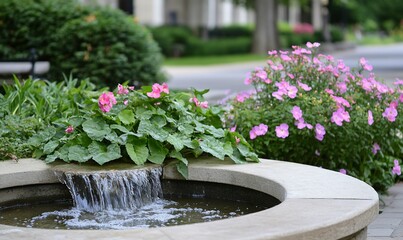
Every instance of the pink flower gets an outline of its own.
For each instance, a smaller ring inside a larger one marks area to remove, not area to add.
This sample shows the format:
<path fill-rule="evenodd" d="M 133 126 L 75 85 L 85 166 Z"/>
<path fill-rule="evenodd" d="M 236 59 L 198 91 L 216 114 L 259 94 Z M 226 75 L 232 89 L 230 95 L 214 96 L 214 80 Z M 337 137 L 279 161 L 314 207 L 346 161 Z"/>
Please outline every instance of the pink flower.
<path fill-rule="evenodd" d="M 259 124 L 261 125 L 255 126 L 253 127 L 250 132 L 250 139 L 254 139 L 258 136 L 262 136 L 266 134 L 268 130 L 268 126 L 264 124 Z"/>
<path fill-rule="evenodd" d="M 291 111 L 292 114 L 295 120 L 298 120 L 302 118 L 303 113 L 301 109 L 299 108 L 301 107 L 296 106 L 295 105 Z"/>
<path fill-rule="evenodd" d="M 310 91 L 312 88 L 308 86 L 308 85 L 303 83 L 299 81 L 297 82 L 299 87 L 300 87 L 304 90 L 306 91 Z"/>
<path fill-rule="evenodd" d="M 315 138 L 320 141 L 322 141 L 323 140 L 326 133 L 326 131 L 324 127 L 320 124 L 319 123 L 315 125 L 315 135 L 316 133 Z"/>
<path fill-rule="evenodd" d="M 334 93 L 334 91 L 330 89 L 325 89 L 325 93 L 326 92 L 331 95 L 335 94 Z"/>
<path fill-rule="evenodd" d="M 152 98 L 158 98 L 160 97 L 162 92 L 169 94 L 168 84 L 164 83 L 161 85 L 157 83 L 154 83 L 152 87 L 152 92 L 148 92 L 147 95 L 148 96 Z"/>
<path fill-rule="evenodd" d="M 208 108 L 208 102 L 207 101 L 203 101 L 202 103 L 201 101 L 199 106 L 202 108 Z"/>
<path fill-rule="evenodd" d="M 287 55 L 282 55 L 280 56 L 283 61 L 286 62 L 292 61 L 292 59 Z"/>
<path fill-rule="evenodd" d="M 397 80 L 392 84 L 397 85 L 403 85 L 403 80 L 399 79 L 395 79 Z"/>
<path fill-rule="evenodd" d="M 74 127 L 71 125 L 69 126 L 65 129 L 65 133 L 69 134 L 73 132 L 74 131 Z"/>
<path fill-rule="evenodd" d="M 350 117 L 349 113 L 342 108 L 339 108 L 337 111 L 333 112 L 331 119 L 331 122 L 335 123 L 336 125 L 341 126 L 343 125 L 343 121 L 350 122 Z"/>
<path fill-rule="evenodd" d="M 249 76 L 245 78 L 244 83 L 246 85 L 250 85 L 252 82 L 252 78 Z"/>
<path fill-rule="evenodd" d="M 368 110 L 368 124 L 371 125 L 374 123 L 372 111 L 370 110 Z"/>
<path fill-rule="evenodd" d="M 235 140 L 237 144 L 241 141 L 241 139 L 235 136 Z"/>
<path fill-rule="evenodd" d="M 128 86 L 128 89 L 133 91 L 135 87 L 133 86 Z"/>
<path fill-rule="evenodd" d="M 260 68 L 259 68 L 257 69 L 256 69 L 255 73 L 256 77 L 260 78 L 262 81 L 266 81 L 267 79 L 267 72 L 264 70 Z"/>
<path fill-rule="evenodd" d="M 117 94 L 124 95 L 125 95 L 129 93 L 128 89 L 123 86 L 120 84 L 118 84 L 118 90 Z"/>
<path fill-rule="evenodd" d="M 238 126 L 234 126 L 230 128 L 230 132 L 235 132 L 237 127 Z"/>
<path fill-rule="evenodd" d="M 392 170 L 392 175 L 399 175 L 400 177 L 401 173 L 401 168 L 399 164 L 399 162 L 396 158 L 394 161 L 394 166 Z"/>
<path fill-rule="evenodd" d="M 112 92 L 108 92 L 106 93 L 102 93 L 99 98 L 98 100 L 98 104 L 102 112 L 109 112 L 113 106 L 114 105 L 117 103 L 113 93 Z"/>
<path fill-rule="evenodd" d="M 359 61 L 361 66 L 362 66 L 364 70 L 371 71 L 373 70 L 373 66 L 369 65 L 366 59 L 362 57 Z"/>
<path fill-rule="evenodd" d="M 274 56 L 272 55 L 277 55 L 277 51 L 275 50 L 271 50 L 273 51 L 268 51 L 268 55 Z"/>
<path fill-rule="evenodd" d="M 347 173 L 346 169 L 340 169 L 339 172 L 346 175 Z"/>
<path fill-rule="evenodd" d="M 346 82 L 339 82 L 338 84 L 337 82 L 337 87 L 340 93 L 342 94 L 346 92 L 347 91 L 347 87 Z"/>
<path fill-rule="evenodd" d="M 123 101 L 123 103 L 124 105 L 128 105 L 128 101 L 129 102 L 127 99 Z"/>
<path fill-rule="evenodd" d="M 350 107 L 350 103 L 345 99 L 341 97 L 333 96 L 332 95 L 333 100 L 340 106 Z"/>
<path fill-rule="evenodd" d="M 386 118 L 388 121 L 393 122 L 395 121 L 398 114 L 397 109 L 390 107 L 386 108 L 385 110 L 382 114 L 382 116 Z"/>
<path fill-rule="evenodd" d="M 289 126 L 287 124 L 283 123 L 278 126 L 277 125 L 275 129 L 276 133 L 276 136 L 279 138 L 287 138 L 289 135 L 289 130 L 288 132 Z"/>
<path fill-rule="evenodd" d="M 398 100 L 395 100 L 391 102 L 389 106 L 390 107 L 396 109 L 397 109 L 399 103 Z"/>
<path fill-rule="evenodd" d="M 307 42 L 306 44 L 307 48 L 311 48 L 309 49 L 314 48 L 316 48 L 320 46 L 320 43 L 314 42 L 315 43 Z"/>
<path fill-rule="evenodd" d="M 380 149 L 381 149 L 379 145 L 380 144 L 374 143 L 373 145 L 372 152 L 375 156 Z"/>
<path fill-rule="evenodd" d="M 298 91 L 297 87 L 290 85 L 292 86 L 287 87 L 287 95 L 292 99 L 294 99 L 296 96 Z"/>
<path fill-rule="evenodd" d="M 399 99 L 399 101 L 403 103 L 403 94 L 400 94 Z"/>

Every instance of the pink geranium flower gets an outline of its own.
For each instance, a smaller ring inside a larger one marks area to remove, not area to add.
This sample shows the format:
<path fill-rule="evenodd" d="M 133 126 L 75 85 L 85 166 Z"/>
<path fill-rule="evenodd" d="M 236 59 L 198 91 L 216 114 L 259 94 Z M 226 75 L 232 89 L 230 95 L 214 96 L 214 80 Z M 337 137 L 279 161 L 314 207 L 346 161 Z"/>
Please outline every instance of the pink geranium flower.
<path fill-rule="evenodd" d="M 395 121 L 398 114 L 397 109 L 396 109 L 392 107 L 387 107 L 389 108 L 386 108 L 384 112 L 383 111 L 382 116 L 388 120 L 388 121 L 393 122 Z"/>
<path fill-rule="evenodd" d="M 374 123 L 372 111 L 370 110 L 368 110 L 368 124 L 371 125 Z"/>
<path fill-rule="evenodd" d="M 289 130 L 288 132 L 289 126 L 287 124 L 283 123 L 278 126 L 277 125 L 275 129 L 276 133 L 276 136 L 279 138 L 287 138 L 289 135 Z"/>
<path fill-rule="evenodd" d="M 298 120 L 302 118 L 303 113 L 301 109 L 299 108 L 301 107 L 296 106 L 295 105 L 291 111 L 292 114 L 295 120 Z"/>
<path fill-rule="evenodd" d="M 320 141 L 322 141 L 323 140 L 326 133 L 326 131 L 324 127 L 320 124 L 319 123 L 315 125 L 315 135 L 316 133 L 315 138 Z"/>
<path fill-rule="evenodd" d="M 394 161 L 394 166 L 392 170 L 392 174 L 395 175 L 399 175 L 400 177 L 401 173 L 401 168 L 399 164 L 399 162 L 396 158 Z"/>
<path fill-rule="evenodd" d="M 266 134 L 268 130 L 268 126 L 262 123 L 257 126 L 255 126 L 251 129 L 250 134 L 250 139 L 254 139 L 258 136 L 262 136 Z"/>
<path fill-rule="evenodd" d="M 378 143 L 374 143 L 372 148 L 372 152 L 375 156 L 380 149 L 381 149 Z"/>
<path fill-rule="evenodd" d="M 107 92 L 101 94 L 98 100 L 98 104 L 102 112 L 109 112 L 111 109 L 117 102 L 113 93 L 111 92 Z"/>
<path fill-rule="evenodd" d="M 331 119 L 331 122 L 335 123 L 336 125 L 341 126 L 343 125 L 343 121 L 350 122 L 350 117 L 349 113 L 342 108 L 338 108 L 337 111 L 333 112 Z"/>

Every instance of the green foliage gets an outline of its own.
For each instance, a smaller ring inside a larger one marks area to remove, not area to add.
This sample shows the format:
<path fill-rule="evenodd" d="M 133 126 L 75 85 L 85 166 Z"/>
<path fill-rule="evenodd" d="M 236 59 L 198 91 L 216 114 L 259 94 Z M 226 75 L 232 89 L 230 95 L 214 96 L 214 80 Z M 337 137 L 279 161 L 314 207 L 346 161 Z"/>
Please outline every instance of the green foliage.
<path fill-rule="evenodd" d="M 205 41 L 199 40 L 190 43 L 190 47 L 187 53 L 187 56 L 198 56 L 221 55 L 227 55 L 234 54 L 249 53 L 251 52 L 252 44 L 252 38 L 244 37 L 237 37 L 239 38 L 223 39 L 213 39 Z"/>
<path fill-rule="evenodd" d="M 118 79 L 128 81 L 133 84 L 141 85 L 164 81 L 165 77 L 160 71 L 161 59 L 160 50 L 148 31 L 129 17 L 118 10 L 107 8 L 95 8 L 83 5 L 73 0 L 5 0 L 0 2 L 0 54 L 0 58 L 6 59 L 21 58 L 26 58 L 30 48 L 36 48 L 40 59 L 47 60 L 52 64 L 47 78 L 54 80 L 61 80 L 64 74 L 71 74 L 81 79 L 87 77 L 98 86 L 116 86 Z"/>
<path fill-rule="evenodd" d="M 252 38 L 254 29 L 253 26 L 233 25 L 229 25 L 231 26 L 217 27 L 208 31 L 210 39 L 211 38 L 234 38 L 245 37 Z"/>
<path fill-rule="evenodd" d="M 93 161 L 101 165 L 113 161 L 125 161 L 140 165 L 148 161 L 153 163 L 162 164 L 167 159 L 177 159 L 179 173 L 186 174 L 189 157 L 197 157 L 204 153 L 209 154 L 221 160 L 228 157 L 239 163 L 258 160 L 248 143 L 238 134 L 222 129 L 221 115 L 222 109 L 215 107 L 207 107 L 202 94 L 208 92 L 194 90 L 193 93 L 169 93 L 168 86 L 156 84 L 152 87 L 144 87 L 140 90 L 134 91 L 119 84 L 116 96 L 111 92 L 105 93 L 90 91 L 75 87 L 76 80 L 66 80 L 66 84 L 60 84 L 58 89 L 59 99 L 45 103 L 56 107 L 56 111 L 46 118 L 42 118 L 42 114 L 36 111 L 35 105 L 32 100 L 23 101 L 17 109 L 25 109 L 16 111 L 11 97 L 21 93 L 26 85 L 28 89 L 25 95 L 29 99 L 37 99 L 44 97 L 38 88 L 50 94 L 46 97 L 52 99 L 54 92 L 48 90 L 55 87 L 55 83 L 27 80 L 23 85 L 18 82 L 13 86 L 7 87 L 7 94 L 1 97 L 1 105 L 6 106 L 0 120 L 6 124 L 0 133 L 6 140 L 0 147 L 0 156 L 5 159 L 16 156 L 33 156 L 37 158 L 44 158 L 47 163 L 60 159 L 66 162 L 82 162 Z M 28 124 L 19 131 L 19 124 L 25 123 L 19 118 L 32 114 L 33 128 Z M 75 101 L 69 99 L 71 91 L 86 97 L 79 98 Z M 12 142 L 19 143 L 24 141 L 26 145 L 17 145 L 19 149 L 11 149 Z M 159 90 L 158 86 L 167 88 L 157 96 L 152 94 Z M 17 119 L 16 126 L 12 125 L 13 119 Z"/>
<path fill-rule="evenodd" d="M 397 85 L 395 90 L 390 89 L 385 85 L 375 80 L 374 74 L 367 71 L 373 68 L 362 59 L 359 68 L 351 70 L 341 61 L 333 60 L 332 56 L 323 55 L 319 56 L 315 55 L 316 48 L 308 49 L 314 53 L 305 52 L 300 48 L 295 48 L 292 53 L 275 53 L 269 58 L 267 67 L 253 71 L 248 79 L 254 87 L 255 91 L 238 94 L 230 103 L 227 120 L 227 127 L 233 127 L 246 138 L 250 139 L 250 143 L 260 157 L 290 161 L 313 165 L 333 170 L 346 169 L 348 174 L 364 181 L 373 186 L 376 190 L 383 192 L 395 182 L 391 171 L 395 160 L 402 161 L 403 139 L 402 131 L 403 117 L 403 84 Z M 256 132 L 257 127 L 261 124 L 268 127 L 267 132 L 261 129 Z M 281 126 L 287 126 L 287 134 L 281 135 Z M 294 113 L 296 108 L 300 108 L 302 116 Z M 376 144 L 380 145 L 380 150 L 373 152 Z M 370 120 L 369 110 L 373 116 L 373 124 Z"/>

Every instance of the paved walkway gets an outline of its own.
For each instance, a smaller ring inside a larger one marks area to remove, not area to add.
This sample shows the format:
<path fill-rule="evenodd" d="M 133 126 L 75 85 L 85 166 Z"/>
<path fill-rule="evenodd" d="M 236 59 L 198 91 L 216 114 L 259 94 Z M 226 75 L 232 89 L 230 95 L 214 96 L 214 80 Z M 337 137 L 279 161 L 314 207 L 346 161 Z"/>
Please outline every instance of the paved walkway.
<path fill-rule="evenodd" d="M 403 183 L 398 183 L 389 189 L 389 196 L 381 196 L 380 210 L 381 214 L 369 225 L 368 232 L 368 240 L 403 240 Z"/>

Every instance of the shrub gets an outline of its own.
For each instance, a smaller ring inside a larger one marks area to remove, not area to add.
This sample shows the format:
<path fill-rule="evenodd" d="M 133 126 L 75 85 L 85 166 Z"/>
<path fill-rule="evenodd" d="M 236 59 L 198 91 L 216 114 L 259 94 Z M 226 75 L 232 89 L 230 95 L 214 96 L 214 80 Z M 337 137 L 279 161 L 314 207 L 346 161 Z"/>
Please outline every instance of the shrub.
<path fill-rule="evenodd" d="M 6 59 L 19 58 L 26 58 L 30 48 L 36 48 L 38 54 L 41 59 L 49 59 L 49 44 L 55 40 L 54 34 L 66 21 L 86 15 L 89 9 L 86 8 L 74 1 L 58 0 L 1 0 L 0 5 L 0 58 Z"/>
<path fill-rule="evenodd" d="M 209 30 L 209 38 L 232 38 L 245 37 L 252 38 L 253 36 L 253 27 L 249 26 L 235 25 L 229 25 L 231 26 L 218 27 L 211 30 Z"/>
<path fill-rule="evenodd" d="M 54 80 L 63 80 L 63 73 L 67 75 L 71 73 L 76 77 L 88 77 L 99 86 L 115 86 L 117 79 L 128 81 L 137 85 L 163 81 L 164 77 L 160 72 L 161 58 L 159 49 L 146 29 L 124 15 L 121 11 L 107 8 L 96 8 L 84 6 L 73 0 L 23 0 L 19 1 L 5 0 L 0 2 L 0 23 L 2 27 L 0 33 L 0 58 L 11 58 L 26 57 L 30 48 L 36 48 L 40 59 L 48 60 L 52 64 L 48 78 Z"/>
<path fill-rule="evenodd" d="M 100 8 L 90 14 L 82 18 L 76 19 L 66 22 L 56 35 L 56 41 L 50 45 L 53 53 L 52 60 L 51 75 L 60 78 L 60 72 L 68 73 L 71 72 L 76 78 L 82 78 L 89 76 L 90 80 L 100 86 L 116 86 L 117 82 L 121 79 L 137 85 L 163 81 L 164 79 L 160 71 L 161 58 L 158 47 L 147 30 L 139 24 L 136 24 L 132 18 L 128 18 L 121 12 L 110 9 Z"/>
<path fill-rule="evenodd" d="M 238 94 L 230 103 L 228 114 L 227 126 L 235 129 L 245 137 L 250 139 L 250 143 L 261 157 L 291 161 L 314 165 L 343 172 L 369 183 L 378 191 L 385 191 L 393 182 L 391 169 L 395 165 L 394 160 L 401 161 L 403 146 L 402 126 L 403 122 L 403 80 L 396 82 L 398 89 L 392 89 L 377 81 L 371 67 L 363 57 L 357 70 L 351 70 L 340 60 L 335 61 L 331 55 L 315 55 L 317 44 L 308 43 L 308 49 L 294 47 L 293 52 L 271 51 L 267 67 L 255 70 L 244 82 L 255 86 L 255 91 Z"/>
<path fill-rule="evenodd" d="M 226 55 L 235 54 L 250 53 L 252 45 L 252 38 L 238 37 L 240 38 L 226 39 L 213 39 L 205 41 L 197 39 L 191 42 L 189 50 L 186 53 L 187 56 L 198 56 L 221 55 Z"/>
<path fill-rule="evenodd" d="M 185 55 L 190 46 L 191 42 L 197 39 L 193 34 L 192 30 L 190 28 L 183 26 L 158 26 L 160 27 L 149 28 L 155 40 L 160 47 L 163 54 L 168 57 L 177 57 Z"/>

